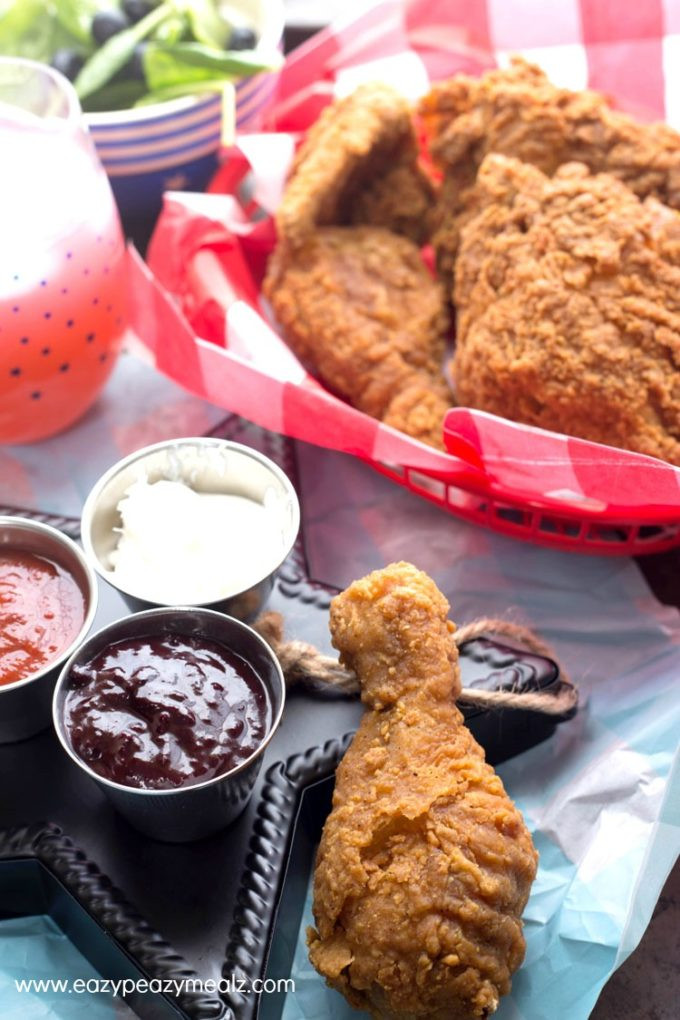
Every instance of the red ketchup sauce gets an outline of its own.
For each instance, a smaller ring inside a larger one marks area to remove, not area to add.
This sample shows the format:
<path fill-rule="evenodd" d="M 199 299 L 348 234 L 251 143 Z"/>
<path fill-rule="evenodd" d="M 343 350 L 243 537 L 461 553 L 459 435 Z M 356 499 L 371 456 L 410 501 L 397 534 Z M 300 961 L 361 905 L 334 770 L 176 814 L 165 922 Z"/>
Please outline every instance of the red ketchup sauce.
<path fill-rule="evenodd" d="M 86 610 L 83 595 L 74 578 L 60 566 L 40 556 L 22 550 L 0 549 L 0 685 L 7 685 L 25 679 L 55 661 L 76 638 L 84 622 Z"/>
<path fill-rule="evenodd" d="M 164 634 L 116 641 L 85 663 L 72 667 L 64 709 L 64 720 L 74 752 L 98 775 L 123 785 L 147 789 L 165 789 L 190 786 L 223 774 L 247 759 L 265 739 L 271 722 L 271 707 L 264 684 L 250 665 L 222 644 L 206 639 Z"/>

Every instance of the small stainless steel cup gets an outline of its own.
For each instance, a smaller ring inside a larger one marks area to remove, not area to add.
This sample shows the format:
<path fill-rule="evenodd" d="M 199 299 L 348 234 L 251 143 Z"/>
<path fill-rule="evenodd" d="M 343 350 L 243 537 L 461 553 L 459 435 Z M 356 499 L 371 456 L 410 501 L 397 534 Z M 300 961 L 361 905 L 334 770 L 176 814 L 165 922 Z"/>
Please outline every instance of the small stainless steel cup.
<path fill-rule="evenodd" d="M 254 620 L 270 594 L 278 570 L 292 549 L 299 529 L 300 515 L 298 499 L 291 482 L 276 464 L 260 453 L 244 445 L 216 438 L 200 437 L 171 440 L 144 448 L 118 462 L 105 473 L 93 487 L 84 505 L 81 523 L 81 535 L 85 554 L 101 577 L 119 591 L 132 610 L 136 611 L 155 606 L 169 606 L 171 601 L 151 601 L 143 592 L 123 589 L 110 568 L 110 557 L 118 542 L 116 530 L 122 523 L 117 507 L 130 485 L 138 479 L 146 477 L 150 483 L 163 479 L 183 481 L 197 492 L 224 493 L 244 496 L 262 504 L 267 494 L 271 497 L 270 503 L 276 510 L 281 531 L 281 556 L 255 584 L 246 590 L 239 590 L 237 586 L 219 599 L 202 605 L 244 620 Z"/>
<path fill-rule="evenodd" d="M 34 735 L 50 725 L 53 689 L 63 664 L 89 632 L 96 612 L 98 595 L 97 578 L 78 546 L 69 538 L 50 526 L 20 517 L 0 516 L 0 550 L 18 550 L 35 554 L 56 563 L 71 575 L 82 592 L 85 609 L 85 617 L 78 635 L 59 657 L 40 670 L 20 681 L 0 686 L 0 744 L 18 741 Z"/>
<path fill-rule="evenodd" d="M 285 700 L 285 682 L 279 663 L 268 644 L 249 626 L 219 612 L 193 607 L 148 610 L 129 616 L 103 628 L 91 636 L 65 663 L 55 688 L 53 702 L 53 723 L 62 746 L 75 763 L 98 784 L 119 812 L 138 830 L 158 840 L 169 842 L 190 842 L 215 833 L 234 820 L 247 804 L 261 766 L 264 753 L 280 722 Z M 248 759 L 224 774 L 189 787 L 157 790 L 150 790 L 127 786 L 101 777 L 74 752 L 64 720 L 64 707 L 69 688 L 68 681 L 73 666 L 86 663 L 112 643 L 130 638 L 167 634 L 209 639 L 221 643 L 240 656 L 252 666 L 264 684 L 271 704 L 271 726 L 262 743 Z"/>

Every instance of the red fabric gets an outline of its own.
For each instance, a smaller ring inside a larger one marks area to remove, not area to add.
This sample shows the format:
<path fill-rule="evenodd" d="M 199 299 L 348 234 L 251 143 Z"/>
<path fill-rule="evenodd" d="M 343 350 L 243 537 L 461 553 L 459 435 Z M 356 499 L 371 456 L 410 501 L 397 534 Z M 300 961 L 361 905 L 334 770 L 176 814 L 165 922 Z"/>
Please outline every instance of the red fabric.
<path fill-rule="evenodd" d="M 289 435 L 299 433 L 300 423 L 304 421 L 308 422 L 307 440 L 322 446 L 365 457 L 367 450 L 373 451 L 379 422 L 344 404 L 322 389 L 311 389 L 286 383 L 284 390 L 282 431 Z"/>
<path fill-rule="evenodd" d="M 644 2 L 616 2 L 616 0 L 579 0 L 582 22 L 583 40 L 585 44 L 598 43 L 608 44 L 617 41 L 644 39 L 660 39 L 664 33 L 664 17 L 662 0 L 644 0 Z M 631 68 L 631 78 L 640 77 Z M 645 68 L 647 73 L 651 68 Z"/>
<path fill-rule="evenodd" d="M 204 387 L 199 356 L 194 340 L 193 331 L 177 306 L 151 273 L 134 249 L 130 249 L 130 266 L 129 279 L 131 303 L 134 310 L 134 323 L 138 336 L 143 339 L 159 370 L 196 393 L 203 393 Z"/>
<path fill-rule="evenodd" d="M 405 22 L 411 45 L 418 50 L 422 46 L 432 49 L 447 49 L 447 38 L 462 38 L 470 49 L 488 53 L 491 48 L 491 40 L 489 28 L 489 17 L 486 3 L 470 3 L 470 0 L 408 0 L 405 4 Z"/>
<path fill-rule="evenodd" d="M 664 33 L 664 17 L 662 0 L 646 0 L 642 2 L 614 3 L 603 0 L 579 0 L 582 25 L 582 34 L 588 60 L 588 83 L 591 88 L 605 92 L 615 98 L 618 106 L 643 119 L 663 118 L 665 114 L 665 85 L 663 67 L 662 41 Z"/>
<path fill-rule="evenodd" d="M 646 38 L 613 42 L 608 44 L 586 45 L 588 67 L 588 85 L 595 90 L 605 92 L 615 99 L 616 106 L 644 121 L 661 120 L 665 117 L 665 94 L 662 43 L 660 39 Z M 645 75 L 631 75 L 631 66 L 646 68 Z"/>
<path fill-rule="evenodd" d="M 471 462 L 483 465 L 488 479 L 488 492 L 498 496 L 555 509 L 558 502 L 562 510 L 580 516 L 606 512 L 609 516 L 623 520 L 641 514 L 649 521 L 678 520 L 680 508 L 680 471 L 656 459 L 527 426 L 520 425 L 492 415 L 467 409 L 455 408 L 448 413 L 445 425 L 446 448 Z"/>
<path fill-rule="evenodd" d="M 426 68 L 430 80 L 442 79 L 457 73 L 480 74 L 485 70 L 495 66 L 490 39 L 488 11 L 485 3 L 470 4 L 467 0 L 411 0 L 405 4 L 405 25 L 410 46 L 419 54 Z"/>

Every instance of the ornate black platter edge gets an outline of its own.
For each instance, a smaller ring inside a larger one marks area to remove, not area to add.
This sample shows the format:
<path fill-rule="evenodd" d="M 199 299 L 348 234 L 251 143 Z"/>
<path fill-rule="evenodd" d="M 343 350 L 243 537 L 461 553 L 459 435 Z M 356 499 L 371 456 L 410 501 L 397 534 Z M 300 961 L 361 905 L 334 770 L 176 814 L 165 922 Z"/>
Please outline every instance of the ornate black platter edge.
<path fill-rule="evenodd" d="M 197 990 L 193 983 L 198 977 L 185 960 L 147 922 L 112 883 L 57 825 L 50 823 L 35 823 L 30 825 L 0 830 L 0 869 L 31 860 L 41 865 L 83 911 L 94 920 L 101 930 L 147 979 L 161 983 L 160 995 L 178 1009 L 171 1014 L 193 1020 L 227 1020 L 230 1014 L 218 997 Z M 91 960 L 93 948 L 77 923 L 69 924 L 74 915 L 62 902 L 58 923 L 74 930 L 66 932 L 83 955 Z M 19 872 L 15 871 L 9 877 L 12 884 L 11 902 L 0 902 L 0 916 L 23 915 L 26 901 Z M 35 874 L 27 880 L 40 884 L 44 877 Z M 183 986 L 179 994 L 169 993 L 176 983 Z M 146 1012 L 135 1003 L 134 1008 L 142 1018 Z M 29 901 L 37 902 L 35 896 L 29 896 Z"/>
<path fill-rule="evenodd" d="M 236 902 L 222 973 L 228 987 L 224 997 L 238 1020 L 250 1020 L 257 1015 L 262 993 L 253 991 L 253 985 L 261 981 L 266 969 L 292 842 L 298 817 L 301 797 L 305 790 L 332 775 L 352 740 L 353 732 L 341 737 L 275 764 L 267 772 Z"/>

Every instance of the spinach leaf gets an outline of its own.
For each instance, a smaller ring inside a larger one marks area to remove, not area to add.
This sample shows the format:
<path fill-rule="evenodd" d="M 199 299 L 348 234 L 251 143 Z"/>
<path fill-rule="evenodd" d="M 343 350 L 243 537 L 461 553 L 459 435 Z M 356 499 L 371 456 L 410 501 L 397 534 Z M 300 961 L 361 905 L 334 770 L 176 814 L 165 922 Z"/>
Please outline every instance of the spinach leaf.
<path fill-rule="evenodd" d="M 83 49 L 77 45 L 79 40 L 58 21 L 50 4 L 46 7 L 44 0 L 0 0 L 0 54 L 18 56 L 48 63 L 57 49 L 64 47 Z"/>
<path fill-rule="evenodd" d="M 57 20 L 64 29 L 90 51 L 94 48 L 91 33 L 92 18 L 102 6 L 97 0 L 53 0 L 52 7 Z"/>
<path fill-rule="evenodd" d="M 166 0 L 137 23 L 110 38 L 101 48 L 94 53 L 81 70 L 74 84 L 79 98 L 83 100 L 106 85 L 121 68 L 130 60 L 138 43 L 152 33 L 174 10 L 173 0 Z"/>
<path fill-rule="evenodd" d="M 281 61 L 279 54 L 275 52 L 265 58 L 253 51 L 219 51 L 198 43 L 181 43 L 170 45 L 150 42 L 146 48 L 143 59 L 146 79 L 150 90 L 155 91 L 187 83 L 221 78 L 234 79 L 279 66 Z"/>
<path fill-rule="evenodd" d="M 83 111 L 87 113 L 127 109 L 136 104 L 139 99 L 147 92 L 144 82 L 129 80 L 109 83 L 96 92 L 88 96 L 82 103 Z"/>
<path fill-rule="evenodd" d="M 86 112 L 119 109 L 205 91 L 229 93 L 229 81 L 280 66 L 281 59 L 276 52 L 264 57 L 257 51 L 224 51 L 231 29 L 229 22 L 221 13 L 218 0 L 163 0 L 136 24 L 112 37 L 97 49 L 91 34 L 93 15 L 103 7 L 102 0 L 0 0 L 0 53 L 22 56 L 49 63 L 58 49 L 67 48 L 82 54 L 87 60 L 75 81 L 76 91 Z M 138 44 L 148 39 L 143 59 L 146 82 L 120 80 L 117 75 L 131 59 Z M 121 0 L 106 0 L 109 6 L 119 7 Z M 146 86 L 151 94 L 145 96 Z"/>
<path fill-rule="evenodd" d="M 220 49 L 224 48 L 229 38 L 231 27 L 229 23 L 220 13 L 214 0 L 190 0 L 186 5 L 186 12 L 190 22 L 193 35 L 197 42 Z"/>
<path fill-rule="evenodd" d="M 151 39 L 171 44 L 177 43 L 190 35 L 191 29 L 188 17 L 184 12 L 180 13 L 175 12 L 159 25 L 156 30 L 152 33 Z"/>

